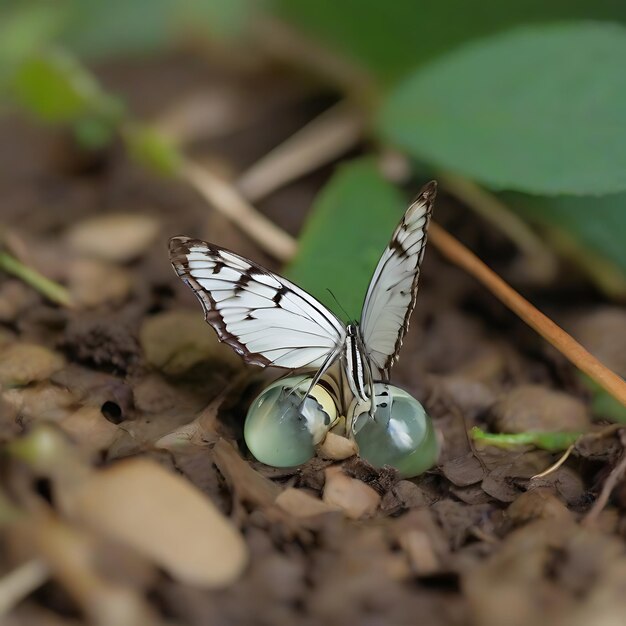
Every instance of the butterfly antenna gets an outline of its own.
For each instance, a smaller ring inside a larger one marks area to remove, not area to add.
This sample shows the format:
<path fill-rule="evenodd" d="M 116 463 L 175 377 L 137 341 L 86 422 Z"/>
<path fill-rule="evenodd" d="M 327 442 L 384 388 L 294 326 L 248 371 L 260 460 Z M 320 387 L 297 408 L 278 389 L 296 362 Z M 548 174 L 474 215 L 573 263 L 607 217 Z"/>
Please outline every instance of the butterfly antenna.
<path fill-rule="evenodd" d="M 352 319 L 334 294 L 331 289 L 327 288 L 327 290 L 333 298 L 341 310 L 344 314 L 346 319 L 350 322 L 354 321 Z"/>

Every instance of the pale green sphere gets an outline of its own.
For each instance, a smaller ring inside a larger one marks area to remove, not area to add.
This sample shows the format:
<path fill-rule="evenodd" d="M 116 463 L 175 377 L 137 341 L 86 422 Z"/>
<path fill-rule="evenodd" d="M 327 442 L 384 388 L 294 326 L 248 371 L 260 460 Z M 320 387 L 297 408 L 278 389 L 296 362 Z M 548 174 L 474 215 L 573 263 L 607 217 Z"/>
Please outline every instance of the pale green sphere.
<path fill-rule="evenodd" d="M 409 478 L 423 473 L 435 465 L 439 455 L 439 446 L 431 420 L 420 403 L 404 390 L 386 383 L 374 384 L 376 409 L 373 419 L 367 410 L 354 406 L 353 428 L 361 457 L 376 467 L 389 465 L 398 469 L 402 477 Z"/>
<path fill-rule="evenodd" d="M 321 385 L 316 385 L 303 403 L 303 400 L 312 380 L 311 376 L 300 375 L 283 378 L 268 386 L 252 403 L 248 411 L 244 427 L 244 438 L 249 449 L 255 458 L 263 463 L 276 467 L 291 467 L 299 465 L 311 459 L 315 453 L 315 445 L 322 441 L 338 417 L 337 407 L 330 394 Z"/>

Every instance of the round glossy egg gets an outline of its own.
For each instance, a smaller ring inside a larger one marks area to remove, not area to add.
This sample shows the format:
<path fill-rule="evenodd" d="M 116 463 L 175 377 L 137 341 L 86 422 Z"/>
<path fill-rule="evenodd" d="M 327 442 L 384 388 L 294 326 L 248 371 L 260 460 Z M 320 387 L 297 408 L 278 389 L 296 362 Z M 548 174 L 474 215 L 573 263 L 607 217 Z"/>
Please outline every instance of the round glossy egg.
<path fill-rule="evenodd" d="M 436 464 L 439 453 L 439 446 L 431 420 L 420 403 L 404 390 L 386 383 L 374 383 L 376 409 L 372 418 L 367 407 L 353 405 L 353 432 L 359 448 L 359 455 L 377 468 L 386 465 L 394 466 L 403 477 L 414 477 L 426 471 Z"/>
<path fill-rule="evenodd" d="M 337 420 L 338 414 L 336 404 L 329 392 L 319 384 L 314 386 L 309 396 L 304 399 L 312 381 L 311 376 L 289 376 L 273 383 L 263 390 L 252 403 L 248 411 L 244 428 L 244 437 L 249 450 L 257 460 L 275 467 L 290 467 L 302 464 L 314 456 L 316 444 L 323 440 L 327 432 Z"/>

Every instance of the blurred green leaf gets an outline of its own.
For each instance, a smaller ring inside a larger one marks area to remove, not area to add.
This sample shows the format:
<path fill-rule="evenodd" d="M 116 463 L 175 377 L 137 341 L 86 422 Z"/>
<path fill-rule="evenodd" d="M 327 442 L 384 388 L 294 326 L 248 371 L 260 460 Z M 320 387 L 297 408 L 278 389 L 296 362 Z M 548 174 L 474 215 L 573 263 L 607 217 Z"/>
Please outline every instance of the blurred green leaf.
<path fill-rule="evenodd" d="M 373 271 L 405 207 L 404 199 L 398 190 L 382 178 L 373 160 L 363 159 L 341 166 L 317 198 L 301 235 L 298 254 L 288 270 L 288 276 L 304 289 L 310 292 L 346 322 L 345 316 L 328 290 L 330 289 L 352 319 L 359 319 L 363 301 Z"/>
<path fill-rule="evenodd" d="M 504 196 L 506 203 L 523 217 L 543 228 L 557 250 L 585 270 L 596 283 L 612 296 L 626 295 L 626 193 L 603 196 L 567 196 L 541 197 L 509 193 Z"/>
<path fill-rule="evenodd" d="M 7 2 L 0 10 L 0 87 L 3 87 L 17 67 L 23 60 L 51 41 L 61 29 L 65 15 L 62 9 L 49 3 L 38 2 L 26 3 Z"/>
<path fill-rule="evenodd" d="M 592 393 L 592 410 L 594 415 L 600 419 L 605 419 L 620 423 L 626 423 L 626 407 L 586 375 L 579 373 L 581 379 L 585 385 Z"/>
<path fill-rule="evenodd" d="M 77 120 L 73 126 L 73 133 L 76 140 L 81 147 L 88 150 L 99 150 L 106 147 L 113 141 L 117 129 L 109 122 L 95 117 L 88 117 L 88 118 Z"/>
<path fill-rule="evenodd" d="M 109 0 L 105 2 L 101 0 L 66 0 L 69 7 L 69 16 L 62 37 L 61 42 L 82 57 L 90 59 L 117 58 L 130 55 L 153 53 L 165 47 L 172 37 L 172 26 L 175 22 L 177 3 L 172 0 Z"/>
<path fill-rule="evenodd" d="M 626 28 L 612 24 L 576 23 L 520 29 L 470 44 L 423 67 L 391 93 L 382 110 L 378 126 L 384 137 L 416 158 L 467 176 L 495 188 L 516 190 L 539 194 L 573 194 L 610 193 L 626 190 L 626 73 L 623 68 L 626 55 Z"/>
<path fill-rule="evenodd" d="M 388 83 L 406 74 L 417 66 L 469 40 L 486 36 L 517 25 L 558 20 L 587 19 L 626 21 L 626 4 L 618 0 L 597 0 L 590 2 L 583 0 L 526 0 L 522 2 L 503 2 L 499 0 L 482 0 L 478 2 L 463 0 L 421 0 L 396 0 L 390 4 L 376 0 L 274 0 L 273 5 L 277 15 L 289 21 L 306 33 L 370 69 L 383 82 Z"/>
<path fill-rule="evenodd" d="M 93 116 L 112 121 L 117 119 L 122 115 L 123 109 L 119 101 L 103 92 L 91 74 L 87 71 L 71 56 L 59 50 L 52 50 L 25 60 L 17 70 L 12 82 L 13 94 L 18 103 L 41 120 L 48 123 L 69 123 L 88 116 Z"/>
<path fill-rule="evenodd" d="M 261 4 L 260 0 L 110 0 L 69 0 L 70 15 L 62 36 L 62 43 L 81 56 L 90 60 L 116 58 L 152 54 L 170 47 L 179 40 L 190 35 L 230 38 L 240 34 Z"/>
<path fill-rule="evenodd" d="M 184 0 L 180 17 L 186 27 L 199 27 L 211 35 L 223 39 L 234 38 L 243 34 L 247 26 L 266 4 L 268 0 Z"/>
<path fill-rule="evenodd" d="M 473 427 L 470 432 L 472 438 L 476 441 L 497 447 L 506 448 L 529 445 L 552 452 L 565 450 L 584 434 L 580 432 L 535 432 L 535 431 L 520 433 L 489 433 L 484 431 L 478 427 Z"/>
<path fill-rule="evenodd" d="M 131 124 L 123 133 L 130 155 L 140 164 L 158 174 L 168 176 L 176 174 L 182 163 L 182 156 L 176 147 L 162 134 L 152 127 L 140 124 Z"/>

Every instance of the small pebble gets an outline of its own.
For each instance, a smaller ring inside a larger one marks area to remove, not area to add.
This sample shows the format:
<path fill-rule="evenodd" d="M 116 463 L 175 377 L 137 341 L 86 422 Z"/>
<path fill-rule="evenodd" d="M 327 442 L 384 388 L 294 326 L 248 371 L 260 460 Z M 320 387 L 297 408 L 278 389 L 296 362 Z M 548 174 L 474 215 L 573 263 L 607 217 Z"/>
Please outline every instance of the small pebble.
<path fill-rule="evenodd" d="M 340 467 L 334 466 L 325 469 L 325 484 L 323 494 L 323 501 L 328 505 L 342 509 L 346 516 L 355 520 L 372 517 L 378 508 L 382 497 L 373 489 L 359 480 L 346 476 Z"/>
<path fill-rule="evenodd" d="M 317 446 L 317 452 L 320 457 L 326 459 L 338 461 L 347 459 L 358 453 L 358 448 L 352 439 L 329 432 L 326 436 L 322 443 Z"/>

